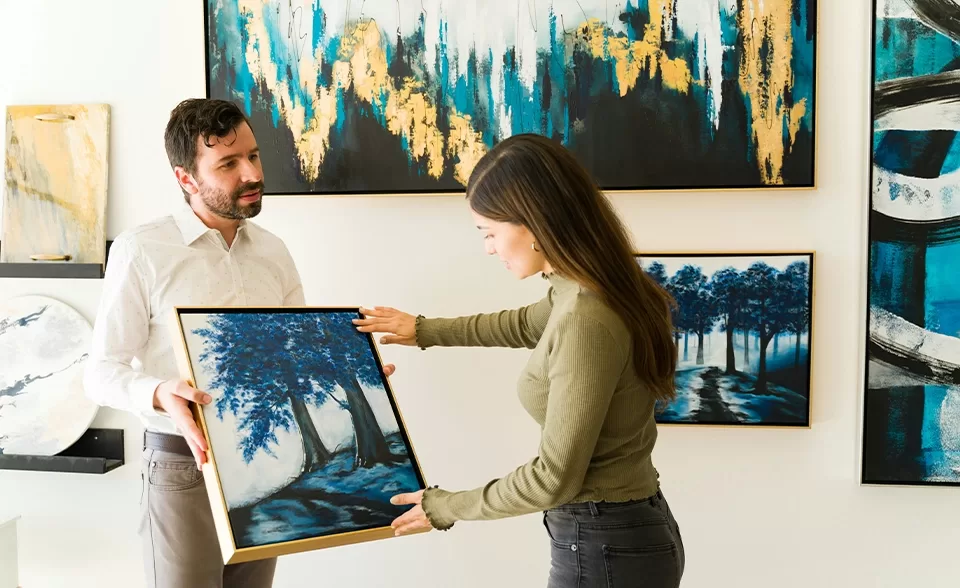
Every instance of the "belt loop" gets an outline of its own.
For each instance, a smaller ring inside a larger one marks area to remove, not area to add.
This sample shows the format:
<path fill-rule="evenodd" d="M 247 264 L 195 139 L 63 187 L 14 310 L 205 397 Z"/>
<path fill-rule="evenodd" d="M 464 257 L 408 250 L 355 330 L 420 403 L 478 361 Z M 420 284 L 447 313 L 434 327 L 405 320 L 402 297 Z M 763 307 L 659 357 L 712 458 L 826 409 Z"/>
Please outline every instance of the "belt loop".
<path fill-rule="evenodd" d="M 590 512 L 593 518 L 595 518 L 599 517 L 599 511 L 597 506 L 595 502 L 591 500 L 588 504 Z"/>

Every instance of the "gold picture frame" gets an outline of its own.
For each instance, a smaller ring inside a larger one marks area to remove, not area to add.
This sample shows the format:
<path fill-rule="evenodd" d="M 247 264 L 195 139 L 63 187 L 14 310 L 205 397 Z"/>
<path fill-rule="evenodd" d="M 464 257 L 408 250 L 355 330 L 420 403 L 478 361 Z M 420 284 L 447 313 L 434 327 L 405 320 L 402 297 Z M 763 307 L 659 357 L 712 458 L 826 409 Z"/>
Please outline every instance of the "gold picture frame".
<path fill-rule="evenodd" d="M 389 505 L 389 495 L 426 489 L 426 482 L 373 337 L 357 331 L 350 320 L 362 317 L 358 307 L 307 306 L 293 307 L 255 306 L 232 307 L 178 306 L 171 313 L 170 324 L 180 377 L 213 397 L 213 401 L 202 407 L 192 403 L 193 415 L 208 444 L 207 460 L 202 469 L 224 563 L 231 564 L 394 537 L 390 521 L 411 507 Z M 300 509 L 289 517 L 303 519 L 316 509 L 315 518 L 301 528 L 285 528 L 283 505 L 298 505 L 309 499 L 310 509 Z M 324 508 L 350 520 L 326 530 Z M 261 453 L 276 461 L 268 469 Z M 329 434 L 321 423 L 330 423 Z M 341 444 L 330 448 L 331 439 Z M 275 518 L 263 520 L 266 512 Z"/>
<path fill-rule="evenodd" d="M 741 258 L 740 266 L 748 260 L 758 260 L 780 258 L 792 260 L 782 268 L 774 267 L 774 271 L 783 271 L 794 261 L 806 260 L 804 291 L 801 313 L 806 311 L 806 318 L 800 325 L 801 333 L 789 332 L 797 338 L 794 352 L 797 357 L 803 357 L 802 364 L 793 366 L 793 378 L 802 390 L 796 392 L 778 383 L 774 383 L 764 375 L 764 385 L 772 382 L 775 388 L 784 388 L 784 398 L 794 393 L 801 397 L 796 399 L 800 406 L 793 405 L 789 410 L 801 409 L 799 416 L 785 416 L 787 408 L 779 407 L 780 417 L 758 416 L 745 402 L 745 408 L 739 407 L 720 416 L 700 418 L 692 412 L 684 418 L 675 409 L 672 415 L 665 411 L 657 413 L 658 426 L 679 427 L 697 426 L 702 427 L 777 428 L 812 429 L 814 364 L 813 360 L 815 309 L 816 298 L 815 289 L 816 252 L 811 250 L 709 251 L 678 251 L 653 252 L 647 251 L 634 251 L 634 257 L 643 268 L 642 260 L 655 261 L 666 259 L 683 260 L 729 258 Z M 682 348 L 678 344 L 678 399 L 672 403 L 684 402 L 680 388 L 685 376 L 684 371 L 690 368 L 689 356 L 685 361 Z M 655 277 L 656 281 L 668 291 L 678 304 L 690 304 L 690 298 L 678 293 L 675 285 L 668 284 Z M 739 272 L 746 271 L 733 268 L 734 263 L 724 266 L 717 266 L 715 271 L 701 273 L 702 287 L 709 290 L 714 274 L 724 267 L 730 267 Z M 750 369 L 739 370 L 727 362 L 722 366 L 724 375 L 734 367 L 732 374 L 745 379 L 751 378 Z M 732 355 L 735 365 L 750 364 L 750 356 L 744 354 L 744 347 L 741 343 L 739 360 L 735 351 Z M 721 407 L 727 401 L 722 396 L 711 399 L 711 404 Z M 727 392 L 726 398 L 734 402 L 744 398 L 737 398 L 737 391 Z M 706 358 L 701 364 L 697 364 L 701 356 L 693 361 L 693 370 L 698 365 L 708 368 Z M 746 326 L 749 333 L 752 327 L 734 323 L 734 333 Z M 801 349 L 800 337 L 805 333 L 807 338 Z M 714 320 L 719 320 L 722 314 L 719 310 Z M 708 350 L 711 343 L 707 342 L 703 348 Z M 678 320 L 676 313 L 674 317 L 675 325 Z M 653 277 L 648 268 L 643 269 Z M 776 344 L 769 340 L 767 346 Z M 762 349 L 765 355 L 767 351 L 766 346 Z M 698 352 L 700 346 L 694 341 Z M 728 418 L 737 415 L 743 418 Z M 726 354 L 726 341 L 723 350 Z"/>

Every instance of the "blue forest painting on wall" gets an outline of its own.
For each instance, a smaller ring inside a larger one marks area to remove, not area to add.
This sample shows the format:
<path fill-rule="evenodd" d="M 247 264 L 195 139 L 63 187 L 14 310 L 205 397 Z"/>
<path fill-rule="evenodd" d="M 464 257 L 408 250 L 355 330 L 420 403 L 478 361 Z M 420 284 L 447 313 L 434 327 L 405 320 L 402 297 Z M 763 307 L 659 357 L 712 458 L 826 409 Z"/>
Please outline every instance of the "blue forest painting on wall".
<path fill-rule="evenodd" d="M 390 505 L 389 498 L 398 493 L 419 491 L 425 484 L 370 335 L 359 333 L 351 321 L 360 317 L 356 308 L 334 309 L 186 309 L 177 310 L 187 358 L 197 386 L 214 398 L 202 411 L 234 545 L 241 549 L 386 527 L 409 507 Z"/>
<path fill-rule="evenodd" d="M 872 145 L 869 223 L 867 343 L 862 443 L 861 482 L 875 484 L 960 485 L 960 133 L 960 27 L 955 3 L 930 0 L 875 0 L 873 14 Z"/>
<path fill-rule="evenodd" d="M 810 421 L 810 396 L 813 253 L 693 254 L 640 254 L 638 261 L 647 274 L 670 294 L 676 304 L 672 315 L 677 347 L 676 399 L 664 406 L 659 406 L 656 418 L 659 423 L 716 425 L 808 426 Z"/>
<path fill-rule="evenodd" d="M 607 190 L 812 187 L 814 183 L 817 0 L 402 0 L 371 2 L 340 0 L 205 0 L 207 96 L 235 101 L 245 110 L 261 146 L 268 194 L 462 192 L 477 161 L 498 142 L 517 133 L 538 133 L 566 145 Z"/>

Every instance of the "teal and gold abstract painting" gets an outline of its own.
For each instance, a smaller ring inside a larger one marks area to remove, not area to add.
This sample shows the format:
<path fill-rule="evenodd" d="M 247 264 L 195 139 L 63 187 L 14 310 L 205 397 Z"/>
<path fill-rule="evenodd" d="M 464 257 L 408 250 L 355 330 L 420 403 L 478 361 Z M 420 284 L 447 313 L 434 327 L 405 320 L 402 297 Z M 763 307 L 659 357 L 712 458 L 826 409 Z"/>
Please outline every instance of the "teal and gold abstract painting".
<path fill-rule="evenodd" d="M 104 264 L 106 256 L 106 235 L 105 222 L 108 184 L 108 149 L 110 126 L 110 106 L 105 104 L 9 105 L 6 110 L 5 157 L 5 183 L 0 254 L 0 262 L 30 262 L 32 256 L 69 256 L 69 262 Z"/>
<path fill-rule="evenodd" d="M 551 137 L 572 151 L 606 190 L 813 187 L 814 183 L 816 0 L 628 0 L 624 3 L 593 0 L 396 0 L 392 2 L 355 2 L 331 0 L 205 0 L 207 96 L 235 101 L 246 111 L 261 147 L 268 194 L 462 192 L 477 161 L 500 140 L 519 133 L 536 133 Z"/>
<path fill-rule="evenodd" d="M 872 158 L 870 187 L 866 380 L 864 397 L 862 482 L 875 484 L 960 485 L 960 133 L 960 9 L 955 2 L 939 0 L 876 0 L 874 6 L 872 104 Z"/>

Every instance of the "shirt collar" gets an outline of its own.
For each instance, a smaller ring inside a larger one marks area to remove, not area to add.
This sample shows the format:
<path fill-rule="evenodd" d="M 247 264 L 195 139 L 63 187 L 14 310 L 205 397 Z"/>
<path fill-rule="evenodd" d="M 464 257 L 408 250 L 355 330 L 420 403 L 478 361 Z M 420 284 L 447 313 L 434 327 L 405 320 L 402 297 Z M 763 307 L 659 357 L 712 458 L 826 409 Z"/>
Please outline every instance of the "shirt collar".
<path fill-rule="evenodd" d="M 188 203 L 184 201 L 174 214 L 174 218 L 184 240 L 184 244 L 189 246 L 206 233 L 214 230 L 204 224 L 202 220 L 195 213 Z M 238 233 L 238 237 L 245 227 L 247 221 L 244 219 L 239 222 Z"/>

